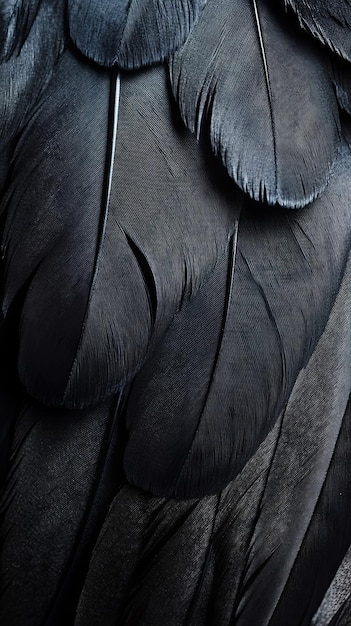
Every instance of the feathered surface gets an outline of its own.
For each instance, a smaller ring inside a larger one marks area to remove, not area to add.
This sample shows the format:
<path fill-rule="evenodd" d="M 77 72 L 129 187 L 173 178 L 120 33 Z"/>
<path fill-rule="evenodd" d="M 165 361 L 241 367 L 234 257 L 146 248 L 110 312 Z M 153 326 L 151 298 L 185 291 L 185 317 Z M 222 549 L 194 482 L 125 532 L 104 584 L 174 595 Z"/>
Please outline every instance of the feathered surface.
<path fill-rule="evenodd" d="M 207 0 L 102 0 L 97 3 L 93 0 L 67 0 L 70 36 L 82 53 L 101 65 L 110 66 L 116 64 L 126 69 L 131 69 L 161 61 L 168 57 L 186 38 Z"/>
<path fill-rule="evenodd" d="M 351 531 L 349 454 L 350 446 L 351 327 L 350 322 L 351 165 L 349 3 L 271 2 L 263 0 L 181 0 L 174 2 L 47 0 L 6 0 L 0 8 L 0 78 L 4 96 L 0 108 L 1 265 L 0 382 L 2 473 L 0 504 L 0 621 L 8 626 L 120 624 L 178 625 L 319 626 L 348 623 Z"/>
<path fill-rule="evenodd" d="M 325 56 L 307 38 L 292 30 L 287 17 L 262 0 L 256 2 L 223 0 L 215 0 L 207 3 L 202 15 L 183 48 L 175 54 L 171 63 L 171 72 L 173 91 L 178 101 L 183 119 L 196 136 L 209 135 L 215 153 L 219 154 L 231 177 L 254 199 L 290 207 L 303 206 L 319 194 L 327 183 L 338 139 L 338 114 Z"/>
<path fill-rule="evenodd" d="M 351 43 L 350 39 L 351 17 L 351 5 L 349 0 L 284 0 L 285 5 L 291 6 L 295 12 L 301 25 L 324 44 L 330 47 L 330 49 L 349 61 L 351 61 Z"/>

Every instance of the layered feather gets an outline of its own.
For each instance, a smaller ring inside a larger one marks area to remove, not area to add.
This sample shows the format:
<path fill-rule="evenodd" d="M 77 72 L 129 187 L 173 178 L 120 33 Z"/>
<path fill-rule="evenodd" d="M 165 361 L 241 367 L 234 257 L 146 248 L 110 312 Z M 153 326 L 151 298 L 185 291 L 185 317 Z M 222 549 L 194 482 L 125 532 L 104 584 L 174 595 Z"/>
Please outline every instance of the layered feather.
<path fill-rule="evenodd" d="M 289 207 L 299 207 L 308 203 L 323 190 L 329 178 L 338 139 L 338 116 L 336 102 L 323 53 L 296 30 L 291 28 L 287 18 L 261 0 L 252 3 L 245 0 L 211 0 L 206 6 L 198 23 L 179 52 L 175 54 L 171 63 L 171 77 L 173 90 L 185 122 L 198 137 L 209 135 L 213 151 L 219 155 L 230 175 L 253 199 Z"/>
<path fill-rule="evenodd" d="M 92 0 L 67 0 L 69 27 L 71 38 L 83 54 L 101 65 L 110 66 L 116 64 L 125 69 L 131 69 L 159 62 L 170 56 L 172 52 L 184 42 L 207 0 L 154 0 L 150 1 L 144 0 L 102 0 L 98 3 Z"/>
<path fill-rule="evenodd" d="M 173 125 L 171 100 L 166 90 L 165 68 L 155 69 L 132 80 L 123 77 L 120 131 L 117 135 L 116 155 L 109 118 L 117 102 L 109 103 L 110 79 L 108 74 L 84 64 L 66 52 L 40 106 L 22 136 L 16 150 L 10 185 L 3 202 L 6 219 L 3 241 L 5 269 L 3 311 L 9 316 L 12 301 L 22 289 L 23 304 L 20 327 L 18 367 L 21 380 L 32 395 L 47 404 L 80 407 L 99 401 L 116 392 L 139 368 L 146 355 L 150 342 L 161 336 L 171 321 L 184 296 L 196 292 L 226 247 L 231 225 L 231 205 L 223 192 L 214 193 L 206 164 L 199 165 L 200 151 L 193 137 L 183 129 L 179 119 Z M 112 174 L 113 159 L 116 163 Z"/>
<path fill-rule="evenodd" d="M 260 214 L 261 208 L 247 203 L 240 217 L 235 268 L 229 269 L 232 262 L 230 247 L 196 297 L 183 304 L 163 341 L 157 345 L 133 383 L 127 413 L 130 436 L 125 453 L 125 470 L 131 483 L 157 494 L 193 497 L 216 492 L 240 471 L 272 426 L 288 400 L 299 372 L 306 366 L 326 323 L 350 248 L 350 218 L 349 207 L 351 190 L 349 176 L 351 153 L 345 144 L 332 179 L 324 196 L 305 210 L 295 214 L 277 209 Z M 233 286 L 228 291 L 228 275 Z"/>
<path fill-rule="evenodd" d="M 350 360 L 350 263 L 348 263 L 340 290 L 327 325 L 312 358 L 297 380 L 289 402 L 272 431 L 239 476 L 220 493 L 200 500 L 178 501 L 151 496 L 126 486 L 119 491 L 108 514 L 93 555 L 77 614 L 77 625 L 122 623 L 133 624 L 141 620 L 149 624 L 202 624 L 251 626 L 259 621 L 260 625 L 309 625 L 351 540 L 350 509 L 351 484 L 349 472 L 345 471 L 350 443 L 350 406 L 348 399 L 351 379 Z"/>
<path fill-rule="evenodd" d="M 345 58 L 351 62 L 351 43 L 350 39 L 351 17 L 351 6 L 349 0 L 284 0 L 285 5 L 292 7 L 296 14 L 301 25 L 315 37 L 324 44 L 328 45 L 330 49 Z"/>
<path fill-rule="evenodd" d="M 19 405 L 14 424 L 10 460 L 0 496 L 0 543 L 1 553 L 0 576 L 0 621 L 8 626 L 25 623 L 29 625 L 73 623 L 76 605 L 88 564 L 90 554 L 110 502 L 121 479 L 118 424 L 121 401 L 114 398 L 96 408 L 77 412 L 48 409 L 35 403 L 22 393 L 18 395 Z"/>

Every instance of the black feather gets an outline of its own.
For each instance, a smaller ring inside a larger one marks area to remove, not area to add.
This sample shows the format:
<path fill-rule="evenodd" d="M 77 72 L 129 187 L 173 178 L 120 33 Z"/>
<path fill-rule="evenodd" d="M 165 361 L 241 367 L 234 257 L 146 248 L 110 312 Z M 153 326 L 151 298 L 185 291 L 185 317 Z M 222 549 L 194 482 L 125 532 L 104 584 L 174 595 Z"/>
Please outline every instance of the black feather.
<path fill-rule="evenodd" d="M 351 17 L 351 6 L 349 0 L 284 0 L 285 5 L 291 6 L 296 13 L 298 17 L 300 24 L 315 37 L 345 59 L 351 61 L 351 43 L 350 39 Z"/>
<path fill-rule="evenodd" d="M 81 52 L 99 64 L 109 66 L 116 64 L 125 69 L 131 69 L 165 60 L 186 39 L 206 0 L 125 0 L 121 1 L 101 0 L 97 3 L 93 0 L 67 0 L 70 36 Z"/>
<path fill-rule="evenodd" d="M 126 486 L 119 491 L 107 517 L 93 556 L 78 610 L 77 624 L 134 624 L 141 620 L 148 624 L 235 624 L 252 626 L 260 615 L 260 624 L 309 624 L 350 541 L 350 475 L 344 470 L 350 444 L 350 406 L 347 401 L 351 378 L 349 344 L 351 330 L 349 281 L 351 266 L 348 262 L 343 282 L 324 333 L 312 358 L 296 382 L 289 404 L 269 436 L 236 479 L 219 494 L 198 500 L 183 501 L 155 498 Z"/>
<path fill-rule="evenodd" d="M 345 265 L 350 246 L 349 206 L 351 189 L 348 174 L 351 155 L 346 145 L 325 195 L 307 209 L 296 214 L 272 209 L 263 216 L 250 204 L 241 214 L 238 235 L 238 247 L 230 305 L 225 304 L 225 282 L 227 259 L 223 260 L 196 296 L 184 305 L 176 316 L 164 340 L 158 345 L 135 380 L 127 410 L 130 438 L 126 447 L 125 467 L 128 478 L 133 484 L 158 494 L 192 497 L 216 492 L 237 474 L 262 440 L 287 402 L 298 374 L 306 366 L 326 323 Z M 224 305 L 230 306 L 223 337 L 221 331 Z"/>
<path fill-rule="evenodd" d="M 232 178 L 253 198 L 292 207 L 299 207 L 308 203 L 322 191 L 328 181 L 338 139 L 338 116 L 335 98 L 323 53 L 297 32 L 292 30 L 287 20 L 261 0 L 253 3 L 243 0 L 213 0 L 206 5 L 198 22 L 181 50 L 175 54 L 171 63 L 171 77 L 174 90 L 184 121 L 197 136 L 209 134 L 213 149 L 220 157 Z"/>
<path fill-rule="evenodd" d="M 0 134 L 1 138 L 0 157 L 0 191 L 4 187 L 11 160 L 15 139 L 24 126 L 49 82 L 57 62 L 63 50 L 65 41 L 63 26 L 63 13 L 61 3 L 49 2 L 10 2 L 0 7 L 0 79 L 1 89 L 0 116 Z M 6 38 L 1 32 L 2 27 L 6 33 Z M 5 49 L 1 48 L 2 41 Z"/>
<path fill-rule="evenodd" d="M 1 563 L 0 620 L 3 625 L 25 624 L 31 625 L 72 623 L 78 596 L 83 582 L 91 550 L 120 478 L 120 465 L 116 425 L 122 405 L 114 399 L 99 407 L 74 414 L 69 411 L 44 408 L 22 396 L 15 424 L 10 462 L 1 493 L 0 508 Z"/>

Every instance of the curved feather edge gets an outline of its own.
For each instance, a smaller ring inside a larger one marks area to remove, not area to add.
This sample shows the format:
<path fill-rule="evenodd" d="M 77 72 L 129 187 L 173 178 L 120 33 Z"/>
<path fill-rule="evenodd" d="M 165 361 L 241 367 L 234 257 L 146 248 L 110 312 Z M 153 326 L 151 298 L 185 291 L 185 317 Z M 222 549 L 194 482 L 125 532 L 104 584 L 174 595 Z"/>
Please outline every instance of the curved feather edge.
<path fill-rule="evenodd" d="M 350 62 L 351 60 L 351 44 L 350 39 L 351 17 L 351 6 L 348 0 L 284 0 L 285 6 L 291 7 L 296 14 L 301 26 L 310 33 L 322 43 L 328 46 L 331 50 Z"/>
<path fill-rule="evenodd" d="M 124 462 L 125 471 L 130 482 L 157 495 L 196 497 L 218 492 L 240 471 L 272 426 L 288 400 L 297 377 L 308 363 L 327 322 L 349 253 L 351 240 L 349 206 L 350 189 L 349 178 L 350 149 L 345 145 L 338 161 L 334 176 L 324 196 L 304 211 L 292 214 L 275 208 L 260 214 L 260 208 L 247 203 L 241 211 L 238 240 L 238 249 L 229 314 L 219 354 L 216 358 L 224 304 L 225 281 L 228 256 L 223 257 L 193 300 L 184 303 L 163 339 L 156 345 L 133 382 L 127 406 L 127 424 L 129 433 Z M 167 365 L 169 361 L 179 363 L 176 372 Z M 205 403 L 206 391 L 211 380 L 209 393 Z"/>
<path fill-rule="evenodd" d="M 98 3 L 92 0 L 67 0 L 69 29 L 72 40 L 82 53 L 100 65 L 111 67 L 116 64 L 122 69 L 133 69 L 162 61 L 184 42 L 207 0 L 145 0 L 123 0 L 123 2 L 115 0 L 102 0 Z"/>
<path fill-rule="evenodd" d="M 199 20 L 184 45 L 171 59 L 170 70 L 173 91 L 185 123 L 198 138 L 209 138 L 214 152 L 219 155 L 229 174 L 242 189 L 256 200 L 291 208 L 303 207 L 322 193 L 329 180 L 340 136 L 337 105 L 328 71 L 328 64 L 323 51 L 292 27 L 286 16 L 259 0 L 253 4 L 243 0 L 234 3 L 229 0 L 213 1 L 206 5 Z M 323 137 L 319 129 L 324 128 Z"/>
<path fill-rule="evenodd" d="M 166 623 L 172 626 L 189 623 L 218 625 L 237 623 L 241 626 L 251 626 L 260 614 L 260 624 L 307 625 L 318 606 L 350 539 L 349 493 L 351 486 L 348 472 L 338 470 L 345 467 L 351 432 L 347 405 L 351 381 L 350 360 L 351 331 L 349 282 L 351 273 L 351 263 L 348 263 L 340 290 L 324 333 L 312 358 L 298 379 L 288 405 L 271 432 L 237 478 L 218 494 L 200 499 L 175 501 L 171 498 L 159 498 L 125 485 L 115 497 L 105 521 L 93 554 L 77 612 L 77 626 L 138 623 L 142 616 L 146 624 Z M 330 562 L 324 560 L 325 531 L 320 535 L 313 530 L 313 518 L 319 515 L 325 520 L 326 533 L 334 534 L 330 544 L 335 553 Z M 287 592 L 286 583 L 300 557 L 305 566 L 299 573 L 298 584 Z M 307 592 L 301 603 L 293 595 L 313 586 L 314 578 L 310 576 L 310 567 L 325 580 L 313 588 L 312 596 Z M 288 602 L 283 619 L 273 615 L 279 600 Z M 344 498 L 339 495 L 340 480 L 345 482 Z M 313 552 L 305 558 L 306 539 Z M 312 400 L 306 412 L 306 392 Z"/>

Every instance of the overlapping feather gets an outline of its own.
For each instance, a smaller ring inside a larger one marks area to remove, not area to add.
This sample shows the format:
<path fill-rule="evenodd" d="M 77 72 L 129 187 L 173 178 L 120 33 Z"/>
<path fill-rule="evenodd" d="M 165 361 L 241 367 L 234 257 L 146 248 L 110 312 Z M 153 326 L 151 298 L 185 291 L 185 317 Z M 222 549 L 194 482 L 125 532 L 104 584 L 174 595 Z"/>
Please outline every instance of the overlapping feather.
<path fill-rule="evenodd" d="M 206 0 L 130 0 L 100 0 L 98 4 L 93 0 L 67 0 L 69 27 L 71 38 L 83 54 L 101 65 L 110 66 L 117 64 L 126 70 L 162 61 L 183 43 L 197 19 Z"/>
<path fill-rule="evenodd" d="M 350 475 L 344 471 L 350 444 L 350 406 L 348 400 L 351 379 L 350 358 L 350 263 L 348 263 L 342 284 L 327 326 L 312 358 L 296 382 L 290 401 L 271 433 L 237 479 L 220 493 L 200 500 L 180 501 L 156 498 L 126 487 L 118 493 L 108 515 L 94 553 L 78 611 L 77 625 L 81 626 L 91 624 L 135 623 L 141 619 L 150 624 L 235 624 L 250 626 L 259 618 L 262 625 L 309 625 L 350 542 Z"/>
<path fill-rule="evenodd" d="M 184 119 L 203 141 L 200 147 L 184 128 L 170 97 L 164 67 L 123 76 L 117 134 L 117 72 L 94 67 L 71 49 L 62 54 L 66 39 L 62 22 L 64 3 L 34 2 L 10 3 L 0 11 L 3 63 L 0 70 L 10 85 L 1 121 L 5 139 L 2 181 L 7 192 L 2 200 L 3 230 L 2 355 L 19 342 L 18 371 L 27 392 L 44 403 L 77 409 L 99 402 L 98 408 L 70 411 L 38 407 L 15 382 L 1 391 L 2 407 L 13 420 L 14 443 L 2 494 L 3 578 L 1 613 L 4 623 L 71 623 L 94 541 L 114 492 L 118 491 L 95 550 L 76 619 L 79 626 L 95 623 L 198 623 L 252 625 L 257 617 L 270 626 L 309 624 L 350 542 L 349 473 L 344 471 L 349 447 L 350 335 L 349 267 L 350 233 L 350 148 L 342 143 L 331 175 L 339 134 L 338 110 L 321 48 L 289 28 L 287 18 L 261 0 L 252 3 L 209 0 L 193 30 L 204 2 L 178 2 L 159 12 L 161 5 L 136 2 L 123 4 L 67 2 L 70 33 L 81 52 L 97 63 L 130 68 L 163 60 L 192 32 L 172 61 L 173 88 Z M 348 3 L 331 4 L 329 12 L 339 19 L 324 25 L 327 7 L 304 2 L 290 2 L 306 27 L 345 57 Z M 120 459 L 114 428 L 124 429 L 124 407 L 105 397 L 118 393 L 136 375 L 128 394 L 126 424 L 129 432 L 124 461 L 128 480 L 156 494 L 185 498 L 217 492 L 198 501 L 176 501 L 139 493 L 133 487 L 121 486 Z M 306 204 L 328 186 L 323 196 L 297 215 L 248 201 L 206 149 L 207 135 L 233 178 L 255 198 L 294 207 Z M 348 110 L 346 75 L 334 75 L 340 103 Z M 24 77 L 22 86 L 13 92 L 13 67 Z M 21 412 L 6 395 L 19 392 Z M 334 621 L 344 625 L 347 602 Z M 15 377 L 12 360 L 8 375 Z"/>
<path fill-rule="evenodd" d="M 290 6 L 295 12 L 301 25 L 322 43 L 327 45 L 330 49 L 349 61 L 351 61 L 351 43 L 350 39 L 351 17 L 351 6 L 349 0 L 284 0 L 284 4 Z"/>
<path fill-rule="evenodd" d="M 171 63 L 171 78 L 174 92 L 184 120 L 188 126 L 198 137 L 209 135 L 213 149 L 220 157 L 234 181 L 254 199 L 289 207 L 298 207 L 307 204 L 323 190 L 328 180 L 339 136 L 337 107 L 323 52 L 292 28 L 286 18 L 262 0 L 252 3 L 245 0 L 211 0 L 204 9 L 200 19 L 180 51 L 175 54 Z"/>
<path fill-rule="evenodd" d="M 225 297 L 228 268 L 228 253 L 195 298 L 181 308 L 164 339 L 155 349 L 135 379 L 127 411 L 130 436 L 126 449 L 125 470 L 131 482 L 156 494 L 192 497 L 216 492 L 237 474 L 265 436 L 287 401 L 298 374 L 310 358 L 328 317 L 350 248 L 350 193 L 349 172 L 351 153 L 345 145 L 333 177 L 324 196 L 305 210 L 293 215 L 288 211 L 265 209 L 264 217 L 259 214 L 260 209 L 248 204 L 242 212 L 239 225 L 235 268 L 229 300 Z"/>

